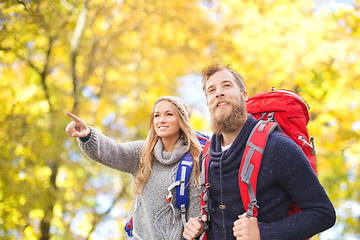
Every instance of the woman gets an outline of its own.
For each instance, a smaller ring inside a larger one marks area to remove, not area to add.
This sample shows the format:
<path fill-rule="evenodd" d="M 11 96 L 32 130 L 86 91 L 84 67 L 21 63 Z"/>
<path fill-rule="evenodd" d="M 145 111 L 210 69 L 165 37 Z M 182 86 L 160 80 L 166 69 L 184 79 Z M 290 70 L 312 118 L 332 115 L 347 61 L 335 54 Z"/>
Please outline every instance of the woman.
<path fill-rule="evenodd" d="M 72 137 L 77 137 L 81 149 L 89 158 L 102 164 L 134 175 L 133 189 L 136 197 L 133 215 L 133 239 L 151 239 L 155 240 L 166 239 L 182 239 L 183 225 L 181 211 L 172 204 L 176 201 L 170 198 L 170 205 L 167 200 L 168 188 L 175 180 L 179 162 L 188 151 L 194 160 L 194 165 L 191 172 L 188 190 L 189 204 L 186 210 L 186 221 L 190 218 L 198 216 L 201 192 L 198 187 L 200 171 L 198 159 L 202 149 L 188 122 L 191 111 L 182 99 L 171 96 L 164 96 L 155 101 L 151 117 L 150 128 L 146 141 L 137 141 L 125 143 L 118 143 L 102 134 L 94 128 L 86 125 L 83 120 L 70 113 L 66 113 L 74 120 L 66 126 L 66 133 Z"/>

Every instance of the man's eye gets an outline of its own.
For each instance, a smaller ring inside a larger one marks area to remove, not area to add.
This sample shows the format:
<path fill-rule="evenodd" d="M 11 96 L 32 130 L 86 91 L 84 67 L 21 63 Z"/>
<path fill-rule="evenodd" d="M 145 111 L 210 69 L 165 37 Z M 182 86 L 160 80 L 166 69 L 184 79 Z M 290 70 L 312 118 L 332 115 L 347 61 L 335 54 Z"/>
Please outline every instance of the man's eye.
<path fill-rule="evenodd" d="M 215 89 L 209 89 L 208 92 L 211 93 L 215 91 Z"/>

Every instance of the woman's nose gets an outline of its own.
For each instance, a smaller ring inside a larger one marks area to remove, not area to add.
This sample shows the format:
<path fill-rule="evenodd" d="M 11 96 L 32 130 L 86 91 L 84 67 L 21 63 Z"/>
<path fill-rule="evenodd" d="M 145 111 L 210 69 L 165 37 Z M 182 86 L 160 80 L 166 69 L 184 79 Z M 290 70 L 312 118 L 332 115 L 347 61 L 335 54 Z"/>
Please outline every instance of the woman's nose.
<path fill-rule="evenodd" d="M 165 116 L 161 116 L 160 119 L 161 124 L 162 123 L 166 121 L 166 117 Z"/>

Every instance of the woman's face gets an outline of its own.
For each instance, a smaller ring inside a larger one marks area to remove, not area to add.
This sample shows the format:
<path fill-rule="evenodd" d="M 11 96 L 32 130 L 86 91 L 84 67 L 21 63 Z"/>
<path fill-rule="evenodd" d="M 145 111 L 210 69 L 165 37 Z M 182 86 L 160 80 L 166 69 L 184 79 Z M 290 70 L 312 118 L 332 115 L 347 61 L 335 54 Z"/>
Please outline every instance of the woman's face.
<path fill-rule="evenodd" d="M 178 116 L 176 114 L 177 109 L 171 102 L 164 100 L 157 103 L 154 110 L 154 123 L 153 121 L 155 131 L 157 135 L 163 139 L 163 140 L 167 138 L 176 140 L 179 138 L 180 128 Z"/>

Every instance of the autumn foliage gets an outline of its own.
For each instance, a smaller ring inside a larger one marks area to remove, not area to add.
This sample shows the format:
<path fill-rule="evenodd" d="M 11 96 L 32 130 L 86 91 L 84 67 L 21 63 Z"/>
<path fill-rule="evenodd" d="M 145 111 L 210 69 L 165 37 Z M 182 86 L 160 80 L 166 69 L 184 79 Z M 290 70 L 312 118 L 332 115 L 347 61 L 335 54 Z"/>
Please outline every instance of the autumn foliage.
<path fill-rule="evenodd" d="M 326 5 L 322 7 L 309 0 L 296 1 L 282 0 L 235 1 L 231 0 L 174 0 L 170 1 L 118 0 L 69 0 L 35 1 L 20 0 L 0 2 L 0 239 L 100 239 L 124 239 L 124 219 L 132 200 L 129 176 L 90 161 L 81 154 L 76 142 L 65 134 L 64 128 L 70 120 L 64 112 L 71 111 L 109 136 L 121 141 L 144 139 L 147 133 L 152 103 L 162 95 L 180 95 L 178 90 L 185 75 L 199 76 L 203 67 L 214 62 L 229 64 L 244 76 L 249 95 L 275 87 L 292 89 L 306 99 L 310 106 L 309 134 L 315 137 L 319 178 L 337 209 L 338 221 L 333 239 L 346 239 L 341 236 L 359 236 L 360 198 L 359 160 L 360 156 L 360 3 L 330 9 Z M 210 131 L 202 111 L 196 110 L 191 121 L 198 131 Z M 194 95 L 203 94 L 201 87 L 187 86 Z"/>

